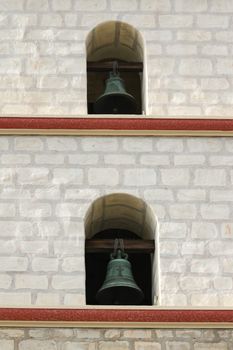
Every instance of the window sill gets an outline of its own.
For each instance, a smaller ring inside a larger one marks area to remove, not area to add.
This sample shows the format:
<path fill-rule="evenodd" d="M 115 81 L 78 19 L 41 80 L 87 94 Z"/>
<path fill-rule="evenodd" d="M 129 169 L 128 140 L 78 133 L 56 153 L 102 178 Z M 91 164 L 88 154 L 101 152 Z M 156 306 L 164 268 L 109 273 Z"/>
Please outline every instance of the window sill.
<path fill-rule="evenodd" d="M 170 309 L 150 307 L 146 308 L 126 307 L 109 308 L 97 307 L 92 308 L 86 307 L 76 309 L 62 308 L 57 309 L 51 308 L 0 308 L 0 327 L 61 327 L 110 328 L 233 328 L 233 309 L 198 309 L 196 308 Z"/>
<path fill-rule="evenodd" d="M 214 118 L 203 119 L 191 117 L 187 118 L 163 118 L 152 116 L 113 116 L 96 116 L 92 115 L 92 117 L 87 116 L 73 117 L 51 117 L 24 116 L 0 117 L 0 134 L 5 134 L 12 135 L 16 134 L 53 135 L 80 135 L 97 136 L 101 135 L 106 136 L 233 136 L 233 117 L 228 119 Z"/>

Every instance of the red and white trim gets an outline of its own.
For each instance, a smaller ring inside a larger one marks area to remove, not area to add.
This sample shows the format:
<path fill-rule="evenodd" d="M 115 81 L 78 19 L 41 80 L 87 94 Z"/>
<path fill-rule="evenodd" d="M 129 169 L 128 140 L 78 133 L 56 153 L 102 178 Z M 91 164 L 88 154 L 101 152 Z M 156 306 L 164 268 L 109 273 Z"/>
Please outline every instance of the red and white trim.
<path fill-rule="evenodd" d="M 206 136 L 233 136 L 233 119 L 207 119 L 153 118 L 123 118 L 121 115 L 121 118 L 116 118 L 102 117 L 98 118 L 80 117 L 73 118 L 41 117 L 0 117 L 0 134 L 9 134 L 62 135 L 112 135 L 119 136 L 123 135 L 134 136 Z"/>
<path fill-rule="evenodd" d="M 7 326 L 20 327 L 81 327 L 110 328 L 114 327 L 121 328 L 233 328 L 233 310 L 181 309 L 101 309 L 92 309 L 88 308 L 76 309 L 61 309 L 39 308 L 0 308 L 0 326 L 9 327 Z"/>

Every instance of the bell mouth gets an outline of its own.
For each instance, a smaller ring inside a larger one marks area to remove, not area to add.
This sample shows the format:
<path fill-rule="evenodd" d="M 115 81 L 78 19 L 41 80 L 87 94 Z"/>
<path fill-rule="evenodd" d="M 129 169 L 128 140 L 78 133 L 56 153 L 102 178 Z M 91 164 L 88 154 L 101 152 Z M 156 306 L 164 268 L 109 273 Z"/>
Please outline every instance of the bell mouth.
<path fill-rule="evenodd" d="M 136 114 L 137 112 L 137 105 L 135 100 L 134 97 L 127 93 L 106 93 L 104 94 L 98 98 L 94 105 L 94 113 L 97 114 Z"/>
<path fill-rule="evenodd" d="M 99 304 L 104 305 L 140 305 L 144 298 L 143 292 L 138 288 L 126 286 L 115 286 L 113 287 L 106 288 L 104 289 L 100 289 L 96 296 L 96 298 Z"/>

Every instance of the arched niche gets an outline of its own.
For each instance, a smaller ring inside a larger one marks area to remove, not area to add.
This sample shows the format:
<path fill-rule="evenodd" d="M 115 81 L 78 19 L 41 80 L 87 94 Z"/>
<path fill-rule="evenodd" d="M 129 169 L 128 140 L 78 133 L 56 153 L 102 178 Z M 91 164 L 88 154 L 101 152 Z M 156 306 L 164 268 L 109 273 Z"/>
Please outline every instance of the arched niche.
<path fill-rule="evenodd" d="M 144 58 L 145 54 L 143 38 L 140 32 L 130 24 L 119 21 L 108 21 L 98 25 L 91 30 L 87 37 L 86 42 L 87 72 L 87 91 L 88 111 L 89 115 L 93 113 L 93 104 L 96 100 L 105 90 L 105 82 L 109 75 L 109 72 L 105 69 L 100 67 L 106 67 L 106 63 L 110 63 L 116 60 L 119 62 L 120 75 L 125 83 L 126 91 L 135 97 L 138 105 L 137 110 L 137 114 L 146 114 L 146 90 L 145 69 Z M 133 70 L 133 65 L 137 63 L 141 64 L 142 70 L 143 71 Z M 128 63 L 129 70 L 120 68 L 124 63 Z M 100 68 L 94 71 L 93 66 L 93 62 L 96 62 Z M 89 65 L 93 68 L 89 70 Z"/>
<path fill-rule="evenodd" d="M 150 292 L 146 291 L 147 296 L 145 305 L 149 305 L 158 304 L 160 299 L 159 276 L 159 256 L 158 233 L 158 226 L 157 219 L 152 209 L 146 202 L 139 198 L 125 193 L 114 193 L 98 198 L 92 203 L 87 212 L 85 218 L 85 232 L 86 240 L 95 239 L 111 239 L 116 238 L 133 239 L 154 240 L 155 248 L 153 254 L 137 254 L 136 258 L 132 254 L 128 256 L 134 266 L 145 267 L 143 279 L 146 275 L 149 271 L 149 277 Z M 92 297 L 88 295 L 91 286 L 91 293 L 95 293 L 102 284 L 105 276 L 107 264 L 109 260 L 109 253 L 104 256 L 96 255 L 94 258 L 86 252 L 85 256 L 86 270 L 86 290 L 87 304 L 95 304 Z M 98 278 L 95 286 L 89 283 L 90 279 Z M 142 281 L 134 279 L 139 285 Z M 143 284 L 148 283 L 144 281 Z"/>

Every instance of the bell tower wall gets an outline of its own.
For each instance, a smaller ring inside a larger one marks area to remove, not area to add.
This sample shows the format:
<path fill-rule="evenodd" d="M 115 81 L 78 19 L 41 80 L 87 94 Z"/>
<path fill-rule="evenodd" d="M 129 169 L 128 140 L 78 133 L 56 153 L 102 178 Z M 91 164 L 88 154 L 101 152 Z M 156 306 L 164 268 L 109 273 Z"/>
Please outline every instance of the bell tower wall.
<path fill-rule="evenodd" d="M 232 117 L 232 68 L 231 53 L 232 37 L 231 26 L 232 6 L 231 1 L 204 1 L 167 0 L 163 1 L 145 0 L 120 1 L 112 0 L 62 0 L 11 0 L 6 3 L 2 0 L 1 11 L 0 80 L 0 115 L 43 116 L 49 115 L 64 116 L 83 116 L 87 115 L 86 66 L 86 45 L 94 28 L 110 23 L 123 23 L 121 46 L 129 53 L 128 45 L 143 57 L 145 72 L 145 84 L 143 93 L 146 101 L 144 110 L 147 115 L 195 117 Z M 112 43 L 112 32 L 108 27 L 104 35 L 96 33 L 96 48 L 105 37 L 104 42 Z M 133 28 L 137 36 L 136 41 L 132 33 L 126 28 Z M 117 43 L 118 30 L 113 41 Z M 134 47 L 135 41 L 140 44 Z"/>
<path fill-rule="evenodd" d="M 84 258 L 85 222 L 88 236 L 93 234 L 88 227 L 89 217 L 97 224 L 108 225 L 106 214 L 110 215 L 108 206 L 96 205 L 94 214 L 89 216 L 88 210 L 97 198 L 116 193 L 135 196 L 151 208 L 158 219 L 159 231 L 161 290 L 161 306 L 231 306 L 233 298 L 231 268 L 232 256 L 232 197 L 232 142 L 231 138 L 165 137 L 135 137 L 27 136 L 1 136 L 1 219 L 1 243 L 2 289 L 0 295 L 0 305 L 5 305 L 72 306 L 85 305 L 85 275 Z M 115 208 L 112 225 L 116 226 L 116 218 L 122 209 L 121 205 Z M 135 216 L 134 209 L 122 212 L 122 217 Z M 141 230 L 144 217 L 139 212 L 137 229 Z M 147 221 L 154 220 L 151 214 Z"/>
<path fill-rule="evenodd" d="M 133 133 L 110 136 L 107 128 L 101 136 L 70 133 L 64 130 L 40 130 L 32 136 L 32 131 L 10 132 L 3 127 L 0 131 L 0 308 L 85 308 L 85 227 L 88 210 L 99 198 L 118 193 L 139 198 L 156 217 L 156 243 L 159 247 L 155 270 L 159 272 L 160 299 L 158 305 L 147 306 L 154 310 L 159 308 L 198 309 L 233 309 L 233 151 L 232 130 L 226 133 L 222 129 L 213 135 L 209 130 L 198 130 L 197 134 L 168 132 L 163 136 L 158 132 L 155 137 L 147 133 L 137 136 Z M 107 23 L 123 23 L 115 26 L 114 43 L 125 49 L 132 64 L 139 57 L 143 66 L 142 95 L 142 114 L 130 117 L 141 118 L 143 123 L 152 119 L 175 120 L 208 120 L 211 127 L 217 119 L 232 123 L 233 115 L 233 32 L 232 27 L 233 1 L 225 0 L 0 0 L 0 122 L 6 117 L 14 130 L 15 118 L 22 128 L 34 118 L 89 118 L 87 106 L 87 56 L 100 59 L 95 50 L 89 49 L 89 39 L 94 37 L 96 48 L 102 39 L 94 29 Z M 38 328 L 32 324 L 25 326 L 9 323 L 2 328 L 0 311 L 0 349 L 9 350 L 173 350 L 229 350 L 233 348 L 232 329 L 213 329 L 211 323 L 200 329 L 134 329 L 111 325 L 101 328 L 58 327 Z M 110 60 L 113 48 L 111 39 L 111 45 L 105 48 Z M 105 40 L 113 34 L 106 25 Z M 113 116 L 125 120 L 129 116 Z M 107 223 L 103 214 L 101 221 Z"/>

